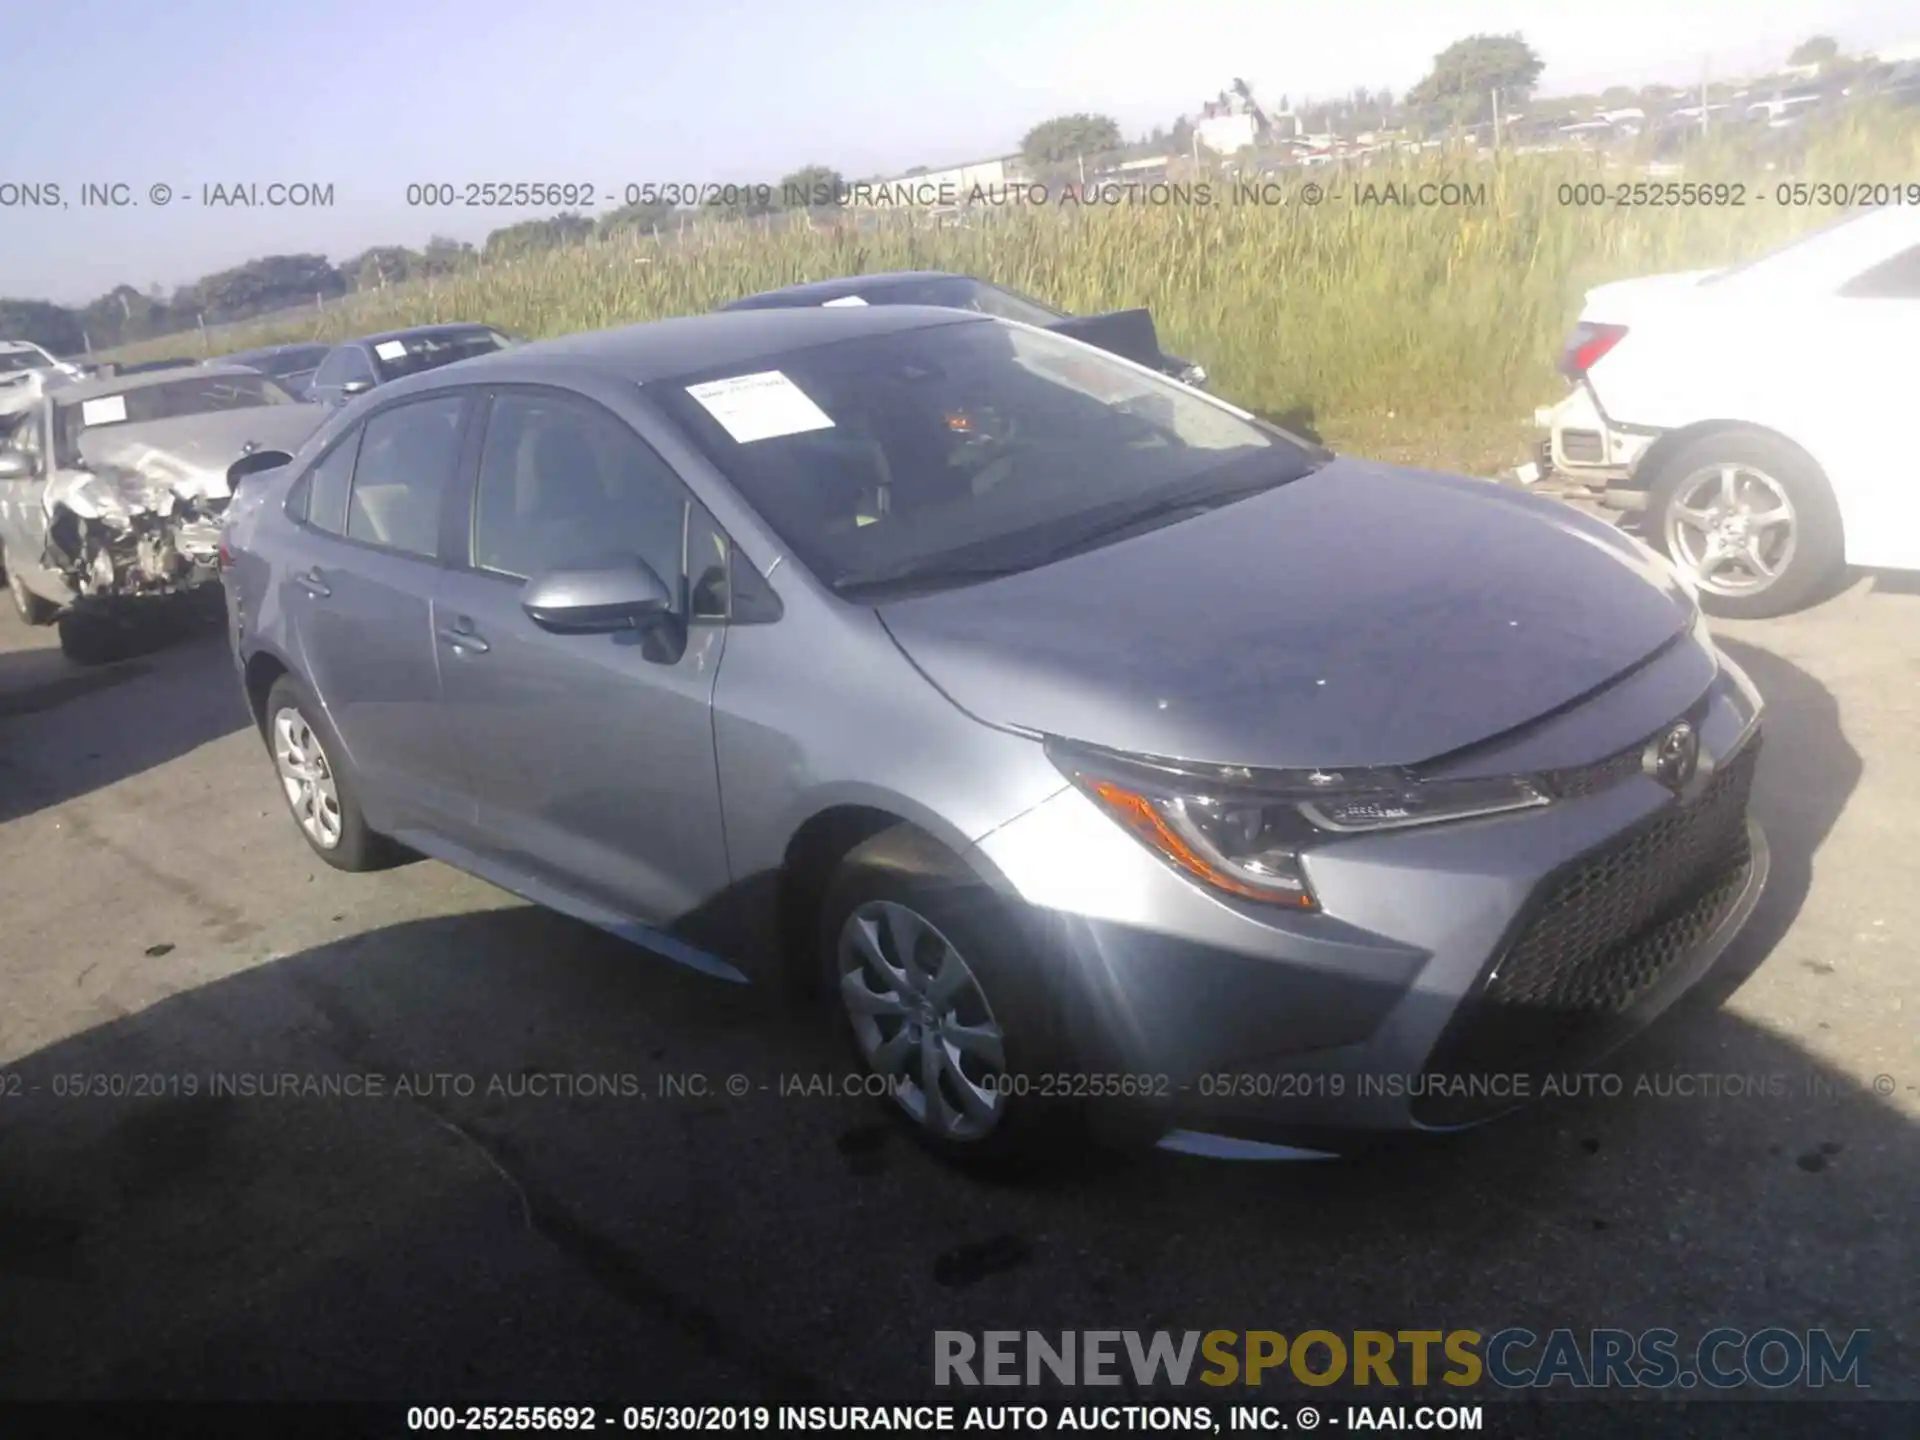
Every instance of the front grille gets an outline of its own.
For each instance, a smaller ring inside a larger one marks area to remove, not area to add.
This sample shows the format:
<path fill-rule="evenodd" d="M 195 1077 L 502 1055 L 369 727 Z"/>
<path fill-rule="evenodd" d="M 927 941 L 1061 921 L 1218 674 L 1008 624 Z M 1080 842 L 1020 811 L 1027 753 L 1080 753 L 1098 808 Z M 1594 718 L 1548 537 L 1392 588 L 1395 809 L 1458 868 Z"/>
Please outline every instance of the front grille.
<path fill-rule="evenodd" d="M 1415 1118 L 1426 1124 L 1462 1124 L 1509 1102 L 1485 1097 L 1513 1093 L 1472 1081 L 1474 1076 L 1538 1076 L 1587 1059 L 1616 1032 L 1618 1022 L 1654 989 L 1673 965 L 1689 956 L 1723 919 L 1745 883 L 1752 862 L 1746 819 L 1759 748 L 1757 740 L 1721 766 L 1698 796 L 1579 859 L 1544 884 L 1520 929 L 1439 1040 L 1426 1068 L 1433 1078 L 1414 1107 Z"/>
<path fill-rule="evenodd" d="M 1697 729 L 1703 724 L 1709 704 L 1709 697 L 1702 697 L 1682 715 L 1613 755 L 1582 765 L 1544 772 L 1534 777 L 1536 783 L 1551 797 L 1557 800 L 1578 798 L 1597 793 L 1644 773 L 1644 757 L 1649 746 L 1682 719 Z"/>

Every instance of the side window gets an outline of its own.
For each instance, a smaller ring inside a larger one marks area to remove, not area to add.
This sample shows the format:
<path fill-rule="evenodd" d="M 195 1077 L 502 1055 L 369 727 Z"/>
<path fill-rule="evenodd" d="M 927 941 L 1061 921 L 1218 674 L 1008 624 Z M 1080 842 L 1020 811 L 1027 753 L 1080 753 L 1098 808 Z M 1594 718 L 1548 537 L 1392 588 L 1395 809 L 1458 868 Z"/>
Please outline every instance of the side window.
<path fill-rule="evenodd" d="M 299 504 L 294 517 L 335 536 L 345 534 L 348 494 L 361 432 L 356 429 L 338 443 L 310 469 L 299 483 Z"/>
<path fill-rule="evenodd" d="M 1885 261 L 1856 277 L 1841 288 L 1840 295 L 1849 298 L 1920 299 L 1920 246 L 1915 246 Z"/>
<path fill-rule="evenodd" d="M 339 347 L 328 353 L 315 372 L 314 387 L 336 387 L 349 378 L 347 367 L 349 358 L 357 352 L 351 347 Z"/>
<path fill-rule="evenodd" d="M 558 396 L 509 392 L 497 396 L 491 408 L 475 500 L 473 551 L 477 567 L 520 578 L 617 554 L 638 555 L 673 588 L 683 575 L 682 539 L 685 492 L 673 470 L 622 421 L 590 402 Z"/>
<path fill-rule="evenodd" d="M 344 369 L 340 377 L 341 383 L 357 380 L 377 380 L 373 365 L 362 348 L 356 345 L 347 347 L 342 352 Z"/>
<path fill-rule="evenodd" d="M 23 454 L 38 457 L 42 454 L 42 427 L 44 420 L 42 409 L 35 408 L 20 417 L 14 430 L 6 442 L 7 446 Z"/>
<path fill-rule="evenodd" d="M 457 465 L 462 395 L 457 393 L 405 404 L 373 416 L 364 426 L 347 509 L 346 537 L 426 558 L 437 556 L 443 495 Z"/>

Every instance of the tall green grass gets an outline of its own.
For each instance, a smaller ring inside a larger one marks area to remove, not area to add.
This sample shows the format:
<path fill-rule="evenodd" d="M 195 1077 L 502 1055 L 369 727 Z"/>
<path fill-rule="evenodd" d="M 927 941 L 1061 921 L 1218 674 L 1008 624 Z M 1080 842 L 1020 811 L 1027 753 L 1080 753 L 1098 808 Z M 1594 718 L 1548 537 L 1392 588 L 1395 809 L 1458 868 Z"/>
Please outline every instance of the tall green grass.
<path fill-rule="evenodd" d="M 1640 172 L 1573 155 L 1505 155 L 1471 162 L 1426 153 L 1358 170 L 1297 172 L 1285 181 L 1292 203 L 1232 203 L 1231 180 L 1212 178 L 1212 202 L 999 208 L 960 228 L 898 222 L 875 231 L 705 222 L 673 236 L 606 240 L 356 298 L 349 309 L 304 324 L 259 327 L 228 348 L 430 322 L 478 319 L 541 337 L 709 310 L 741 295 L 789 283 L 865 271 L 920 267 L 973 273 L 1077 311 L 1151 306 L 1167 349 L 1205 363 L 1219 392 L 1251 408 L 1312 420 L 1332 440 L 1428 427 L 1512 426 L 1559 390 L 1551 365 L 1588 287 L 1615 277 L 1732 263 L 1832 215 L 1775 201 L 1781 180 L 1920 182 L 1920 116 L 1862 111 L 1808 138 L 1794 158 L 1770 162 L 1707 143 L 1686 156 L 1681 182 L 1745 184 L 1745 205 L 1622 206 L 1563 204 L 1562 184 L 1634 181 Z M 1444 182 L 1484 188 L 1484 204 L 1356 204 L 1355 186 Z M 128 348 L 126 358 L 178 351 L 178 339 Z M 1310 177 L 1329 192 L 1318 206 L 1300 203 L 1299 188 Z"/>

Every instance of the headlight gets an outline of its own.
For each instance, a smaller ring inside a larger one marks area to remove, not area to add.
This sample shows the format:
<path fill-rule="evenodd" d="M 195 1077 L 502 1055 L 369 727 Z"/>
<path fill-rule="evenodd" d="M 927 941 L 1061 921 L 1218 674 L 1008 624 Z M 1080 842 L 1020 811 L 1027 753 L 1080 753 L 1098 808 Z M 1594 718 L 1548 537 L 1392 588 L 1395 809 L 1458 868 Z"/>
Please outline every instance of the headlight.
<path fill-rule="evenodd" d="M 1170 864 L 1228 894 L 1299 910 L 1319 909 L 1301 862 L 1307 850 L 1343 837 L 1490 816 L 1549 804 L 1550 795 L 1525 776 L 1426 781 L 1402 769 L 1255 772 L 1233 767 L 1198 767 L 1109 754 L 1050 740 L 1047 754 L 1076 787 Z"/>

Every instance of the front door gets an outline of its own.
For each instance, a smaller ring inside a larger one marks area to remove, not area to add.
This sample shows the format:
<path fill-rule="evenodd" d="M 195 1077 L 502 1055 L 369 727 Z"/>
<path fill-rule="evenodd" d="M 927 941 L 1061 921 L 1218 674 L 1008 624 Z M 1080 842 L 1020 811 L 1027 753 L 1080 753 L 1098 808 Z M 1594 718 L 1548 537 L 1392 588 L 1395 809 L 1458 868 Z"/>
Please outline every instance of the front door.
<path fill-rule="evenodd" d="M 479 807 L 478 827 L 494 859 L 658 928 L 681 920 L 723 890 L 728 880 L 711 713 L 712 691 L 725 636 L 724 622 L 689 618 L 684 547 L 691 497 L 672 470 L 622 418 L 582 396 L 541 387 L 496 390 L 488 408 L 473 500 L 470 568 L 449 570 L 434 603 L 434 626 L 448 727 Z M 557 634 L 535 625 L 519 604 L 528 577 L 618 554 L 637 555 L 681 596 L 674 621 L 650 633 Z"/>

